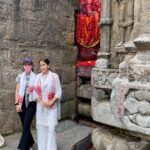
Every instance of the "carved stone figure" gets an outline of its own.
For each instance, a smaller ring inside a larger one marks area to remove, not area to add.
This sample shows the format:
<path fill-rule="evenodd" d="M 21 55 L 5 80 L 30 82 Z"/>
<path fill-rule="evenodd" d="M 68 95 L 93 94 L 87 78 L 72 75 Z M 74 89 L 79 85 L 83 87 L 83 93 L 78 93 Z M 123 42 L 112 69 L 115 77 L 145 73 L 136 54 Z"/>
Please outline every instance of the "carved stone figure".
<path fill-rule="evenodd" d="M 146 81 L 150 79 L 149 78 L 145 81 L 144 82 L 143 79 L 148 77 L 150 73 L 149 60 L 149 52 L 144 52 L 147 54 L 146 56 L 141 53 L 139 53 L 133 58 L 131 58 L 130 54 L 129 56 L 127 55 L 122 63 L 120 63 L 119 68 L 119 76 L 113 80 L 112 86 L 112 90 L 110 102 L 111 106 L 111 110 L 116 119 L 120 120 L 126 129 L 131 130 L 148 135 L 150 134 L 150 104 L 150 83 Z M 143 35 L 142 38 L 144 37 Z"/>
<path fill-rule="evenodd" d="M 120 36 L 120 41 L 118 45 L 116 46 L 118 47 L 122 46 L 124 43 L 130 40 L 130 37 L 133 26 L 134 20 L 133 21 L 134 13 L 134 0 L 117 0 L 119 9 L 119 19 L 118 23 Z"/>
<path fill-rule="evenodd" d="M 132 32 L 130 38 L 131 41 L 138 37 L 140 30 L 140 25 L 141 11 L 141 5 L 142 1 L 140 0 L 134 0 L 134 23 Z"/>

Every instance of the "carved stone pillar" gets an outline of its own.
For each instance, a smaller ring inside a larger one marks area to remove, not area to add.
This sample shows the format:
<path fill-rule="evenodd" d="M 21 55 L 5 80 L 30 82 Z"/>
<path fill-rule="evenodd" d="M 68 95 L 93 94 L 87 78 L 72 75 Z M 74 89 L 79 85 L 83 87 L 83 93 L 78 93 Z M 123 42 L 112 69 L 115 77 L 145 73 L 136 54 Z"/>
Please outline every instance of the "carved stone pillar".
<path fill-rule="evenodd" d="M 111 27 L 112 23 L 111 12 L 112 4 L 111 0 L 102 0 L 102 15 L 100 23 L 101 37 L 100 46 L 100 50 L 98 54 L 98 59 L 97 59 L 95 68 L 93 68 L 92 73 L 91 79 L 91 83 L 94 88 L 91 105 L 92 107 L 92 116 L 93 120 L 106 124 L 112 124 L 112 125 L 120 127 L 121 126 L 120 122 L 115 121 L 115 119 L 111 113 L 110 108 L 109 96 L 107 92 L 105 91 L 111 90 L 111 88 L 112 80 L 117 76 L 118 72 L 118 70 L 108 68 L 108 64 L 110 56 L 110 49 L 111 31 Z M 106 112 L 106 114 L 105 115 L 102 113 Z"/>
<path fill-rule="evenodd" d="M 96 62 L 96 68 L 101 69 L 106 69 L 108 66 L 108 58 L 110 55 L 109 50 L 110 52 L 110 28 L 112 23 L 111 12 L 110 10 L 111 6 L 111 0 L 102 0 L 102 15 L 100 23 L 101 33 L 101 41 L 100 50 L 98 54 L 98 58 Z"/>
<path fill-rule="evenodd" d="M 91 83 L 94 87 L 99 88 L 111 88 L 111 81 L 115 78 L 115 74 L 116 70 L 110 69 L 108 67 L 108 63 L 110 55 L 110 50 L 111 26 L 112 22 L 111 13 L 111 0 L 102 0 L 102 15 L 100 23 L 101 37 L 100 46 L 100 50 L 98 53 L 98 57 L 97 59 L 95 68 L 93 68 L 92 73 L 91 79 Z"/>

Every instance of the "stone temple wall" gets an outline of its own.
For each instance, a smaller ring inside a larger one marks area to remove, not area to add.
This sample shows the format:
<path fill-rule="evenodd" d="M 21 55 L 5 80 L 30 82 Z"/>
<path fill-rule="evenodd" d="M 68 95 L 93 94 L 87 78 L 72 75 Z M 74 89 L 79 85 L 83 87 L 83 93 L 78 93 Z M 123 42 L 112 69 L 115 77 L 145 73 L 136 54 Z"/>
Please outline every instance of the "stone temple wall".
<path fill-rule="evenodd" d="M 19 129 L 20 129 L 20 121 L 18 116 L 15 110 L 14 102 L 15 84 L 15 79 L 18 73 L 21 72 L 22 63 L 22 59 L 26 56 L 32 56 L 35 65 L 34 68 L 37 73 L 39 71 L 38 62 L 41 57 L 46 57 L 50 59 L 51 65 L 51 69 L 59 74 L 61 80 L 63 92 L 62 101 L 62 118 L 69 117 L 75 113 L 75 103 L 74 99 L 75 87 L 75 69 L 74 65 L 76 58 L 75 52 L 72 47 L 73 43 L 73 34 L 74 26 L 73 9 L 71 5 L 67 1 L 61 0 L 0 0 L 0 128 L 0 133 L 11 133 Z"/>
<path fill-rule="evenodd" d="M 91 105 L 92 109 L 92 118 L 96 121 L 108 125 L 134 132 L 134 136 L 141 137 L 141 134 L 149 139 L 150 131 L 149 118 L 150 120 L 150 95 L 150 82 L 149 78 L 150 74 L 150 27 L 150 3 L 146 0 L 102 0 L 102 15 L 100 23 L 101 31 L 101 43 L 100 52 L 98 53 L 98 57 L 95 68 L 93 68 L 92 72 L 91 83 L 94 88 Z"/>

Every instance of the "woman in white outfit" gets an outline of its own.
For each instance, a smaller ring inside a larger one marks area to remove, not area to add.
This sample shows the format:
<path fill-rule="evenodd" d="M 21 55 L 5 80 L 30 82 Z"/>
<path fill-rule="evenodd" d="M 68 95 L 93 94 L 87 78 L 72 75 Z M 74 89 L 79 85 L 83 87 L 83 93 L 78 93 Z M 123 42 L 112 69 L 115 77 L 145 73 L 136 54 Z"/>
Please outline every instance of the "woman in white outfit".
<path fill-rule="evenodd" d="M 60 116 L 60 100 L 62 91 L 61 89 L 60 82 L 59 78 L 57 74 L 50 71 L 50 64 L 48 59 L 44 59 L 40 60 L 40 67 L 41 73 L 37 75 L 37 78 L 35 82 L 35 93 L 37 100 L 37 105 L 36 120 L 37 130 L 38 146 L 38 150 L 57 150 L 56 137 L 56 135 L 55 128 L 58 123 L 58 120 Z"/>

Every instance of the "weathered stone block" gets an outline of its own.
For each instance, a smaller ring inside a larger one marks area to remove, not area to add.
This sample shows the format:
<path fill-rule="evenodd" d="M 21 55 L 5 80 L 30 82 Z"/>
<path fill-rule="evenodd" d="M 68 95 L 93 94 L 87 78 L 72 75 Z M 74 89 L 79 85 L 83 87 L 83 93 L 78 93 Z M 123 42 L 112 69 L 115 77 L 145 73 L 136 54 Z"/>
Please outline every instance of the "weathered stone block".
<path fill-rule="evenodd" d="M 83 103 L 79 103 L 78 106 L 78 113 L 85 116 L 90 117 L 91 117 L 91 105 L 89 104 Z"/>
<path fill-rule="evenodd" d="M 69 48 L 63 51 L 62 59 L 62 63 L 65 64 L 75 64 L 77 59 L 77 50 L 72 47 Z M 67 59 L 66 60 L 66 58 L 67 58 Z"/>
<path fill-rule="evenodd" d="M 95 150 L 130 150 L 130 147 L 128 142 L 127 139 L 124 138 L 120 136 L 118 136 L 112 133 L 108 129 L 103 127 L 102 129 L 102 127 L 100 128 L 101 127 L 94 129 L 92 133 L 92 140 L 93 146 Z"/>
<path fill-rule="evenodd" d="M 21 123 L 17 113 L 15 110 L 14 101 L 15 103 L 14 89 L 13 91 L 5 90 L 0 90 L 0 124 L 1 128 L 0 129 L 0 133 L 4 133 L 6 134 L 11 133 L 19 129 L 20 129 L 21 125 Z"/>
<path fill-rule="evenodd" d="M 73 83 L 67 84 L 62 86 L 62 101 L 66 101 L 74 98 L 75 96 L 75 82 L 71 82 Z"/>
<path fill-rule="evenodd" d="M 58 65 L 62 64 L 62 57 L 63 53 L 62 49 L 57 49 L 55 48 L 54 50 L 47 52 L 47 54 L 50 60 L 50 63 L 54 65 Z"/>
<path fill-rule="evenodd" d="M 61 69 L 62 69 L 61 72 L 61 83 L 64 84 L 68 84 L 75 81 L 76 77 L 76 73 L 75 70 L 76 72 L 75 67 L 74 65 L 64 65 L 66 66 L 62 66 Z"/>
<path fill-rule="evenodd" d="M 93 91 L 93 96 L 97 101 L 101 101 L 105 99 L 108 99 L 110 97 L 102 90 L 94 88 Z"/>
<path fill-rule="evenodd" d="M 12 69 L 9 67 L 3 69 L 3 73 L 1 77 L 2 82 L 1 80 L 1 82 L 3 86 L 0 86 L 0 89 L 11 89 L 9 90 L 13 89 L 15 92 L 15 88 L 16 82 L 15 80 L 18 74 L 17 70 Z"/>
<path fill-rule="evenodd" d="M 61 103 L 61 119 L 68 118 L 69 118 L 75 115 L 76 105 L 75 101 L 76 100 L 72 99 L 68 101 L 66 101 Z"/>
<path fill-rule="evenodd" d="M 84 98 L 91 99 L 93 94 L 93 87 L 89 84 L 83 84 L 85 85 L 81 85 L 78 89 L 77 87 L 77 96 L 80 97 Z"/>
<path fill-rule="evenodd" d="M 0 49 L 0 65 L 1 67 L 5 67 L 7 64 L 7 66 L 11 63 L 9 62 L 13 63 L 10 61 L 10 56 L 9 58 L 10 52 L 8 51 L 1 51 Z M 1 46 L 0 45 L 0 47 L 1 47 Z"/>
<path fill-rule="evenodd" d="M 8 109 L 12 109 L 16 106 L 13 105 L 15 101 L 15 99 L 14 90 L 11 90 L 11 91 L 7 89 L 5 90 L 0 90 L 0 109 L 4 109 L 3 110 Z"/>
<path fill-rule="evenodd" d="M 7 108 L 8 109 L 5 108 L 3 109 L 1 109 L 0 114 L 0 121 L 1 119 L 0 124 L 1 128 L 0 129 L 0 133 L 5 134 L 3 133 L 7 134 L 6 133 L 8 134 L 13 133 L 13 122 L 14 120 L 12 118 L 13 115 L 11 114 L 14 114 L 14 110 L 13 112 L 12 110 Z"/>
<path fill-rule="evenodd" d="M 104 69 L 100 70 L 100 69 L 95 68 L 92 70 L 91 83 L 94 87 L 101 88 L 111 89 L 112 87 L 112 83 L 113 79 L 115 79 L 118 75 L 118 70 L 112 69 Z"/>
<path fill-rule="evenodd" d="M 127 150 L 149 150 L 150 146 L 150 143 L 143 140 L 140 141 L 132 138 L 133 137 L 127 136 L 127 137 L 123 135 L 117 135 L 112 132 L 111 132 L 109 128 L 103 127 L 99 127 L 93 130 L 92 135 L 92 140 L 93 146 L 95 149 L 96 150 Z"/>
<path fill-rule="evenodd" d="M 92 116 L 93 120 L 94 120 L 101 123 L 113 126 L 118 127 L 124 128 L 121 122 L 119 121 L 121 120 L 116 119 L 112 113 L 111 112 L 110 103 L 109 101 L 105 101 L 99 102 L 93 97 L 92 98 L 92 105 L 91 103 L 92 111 Z"/>

